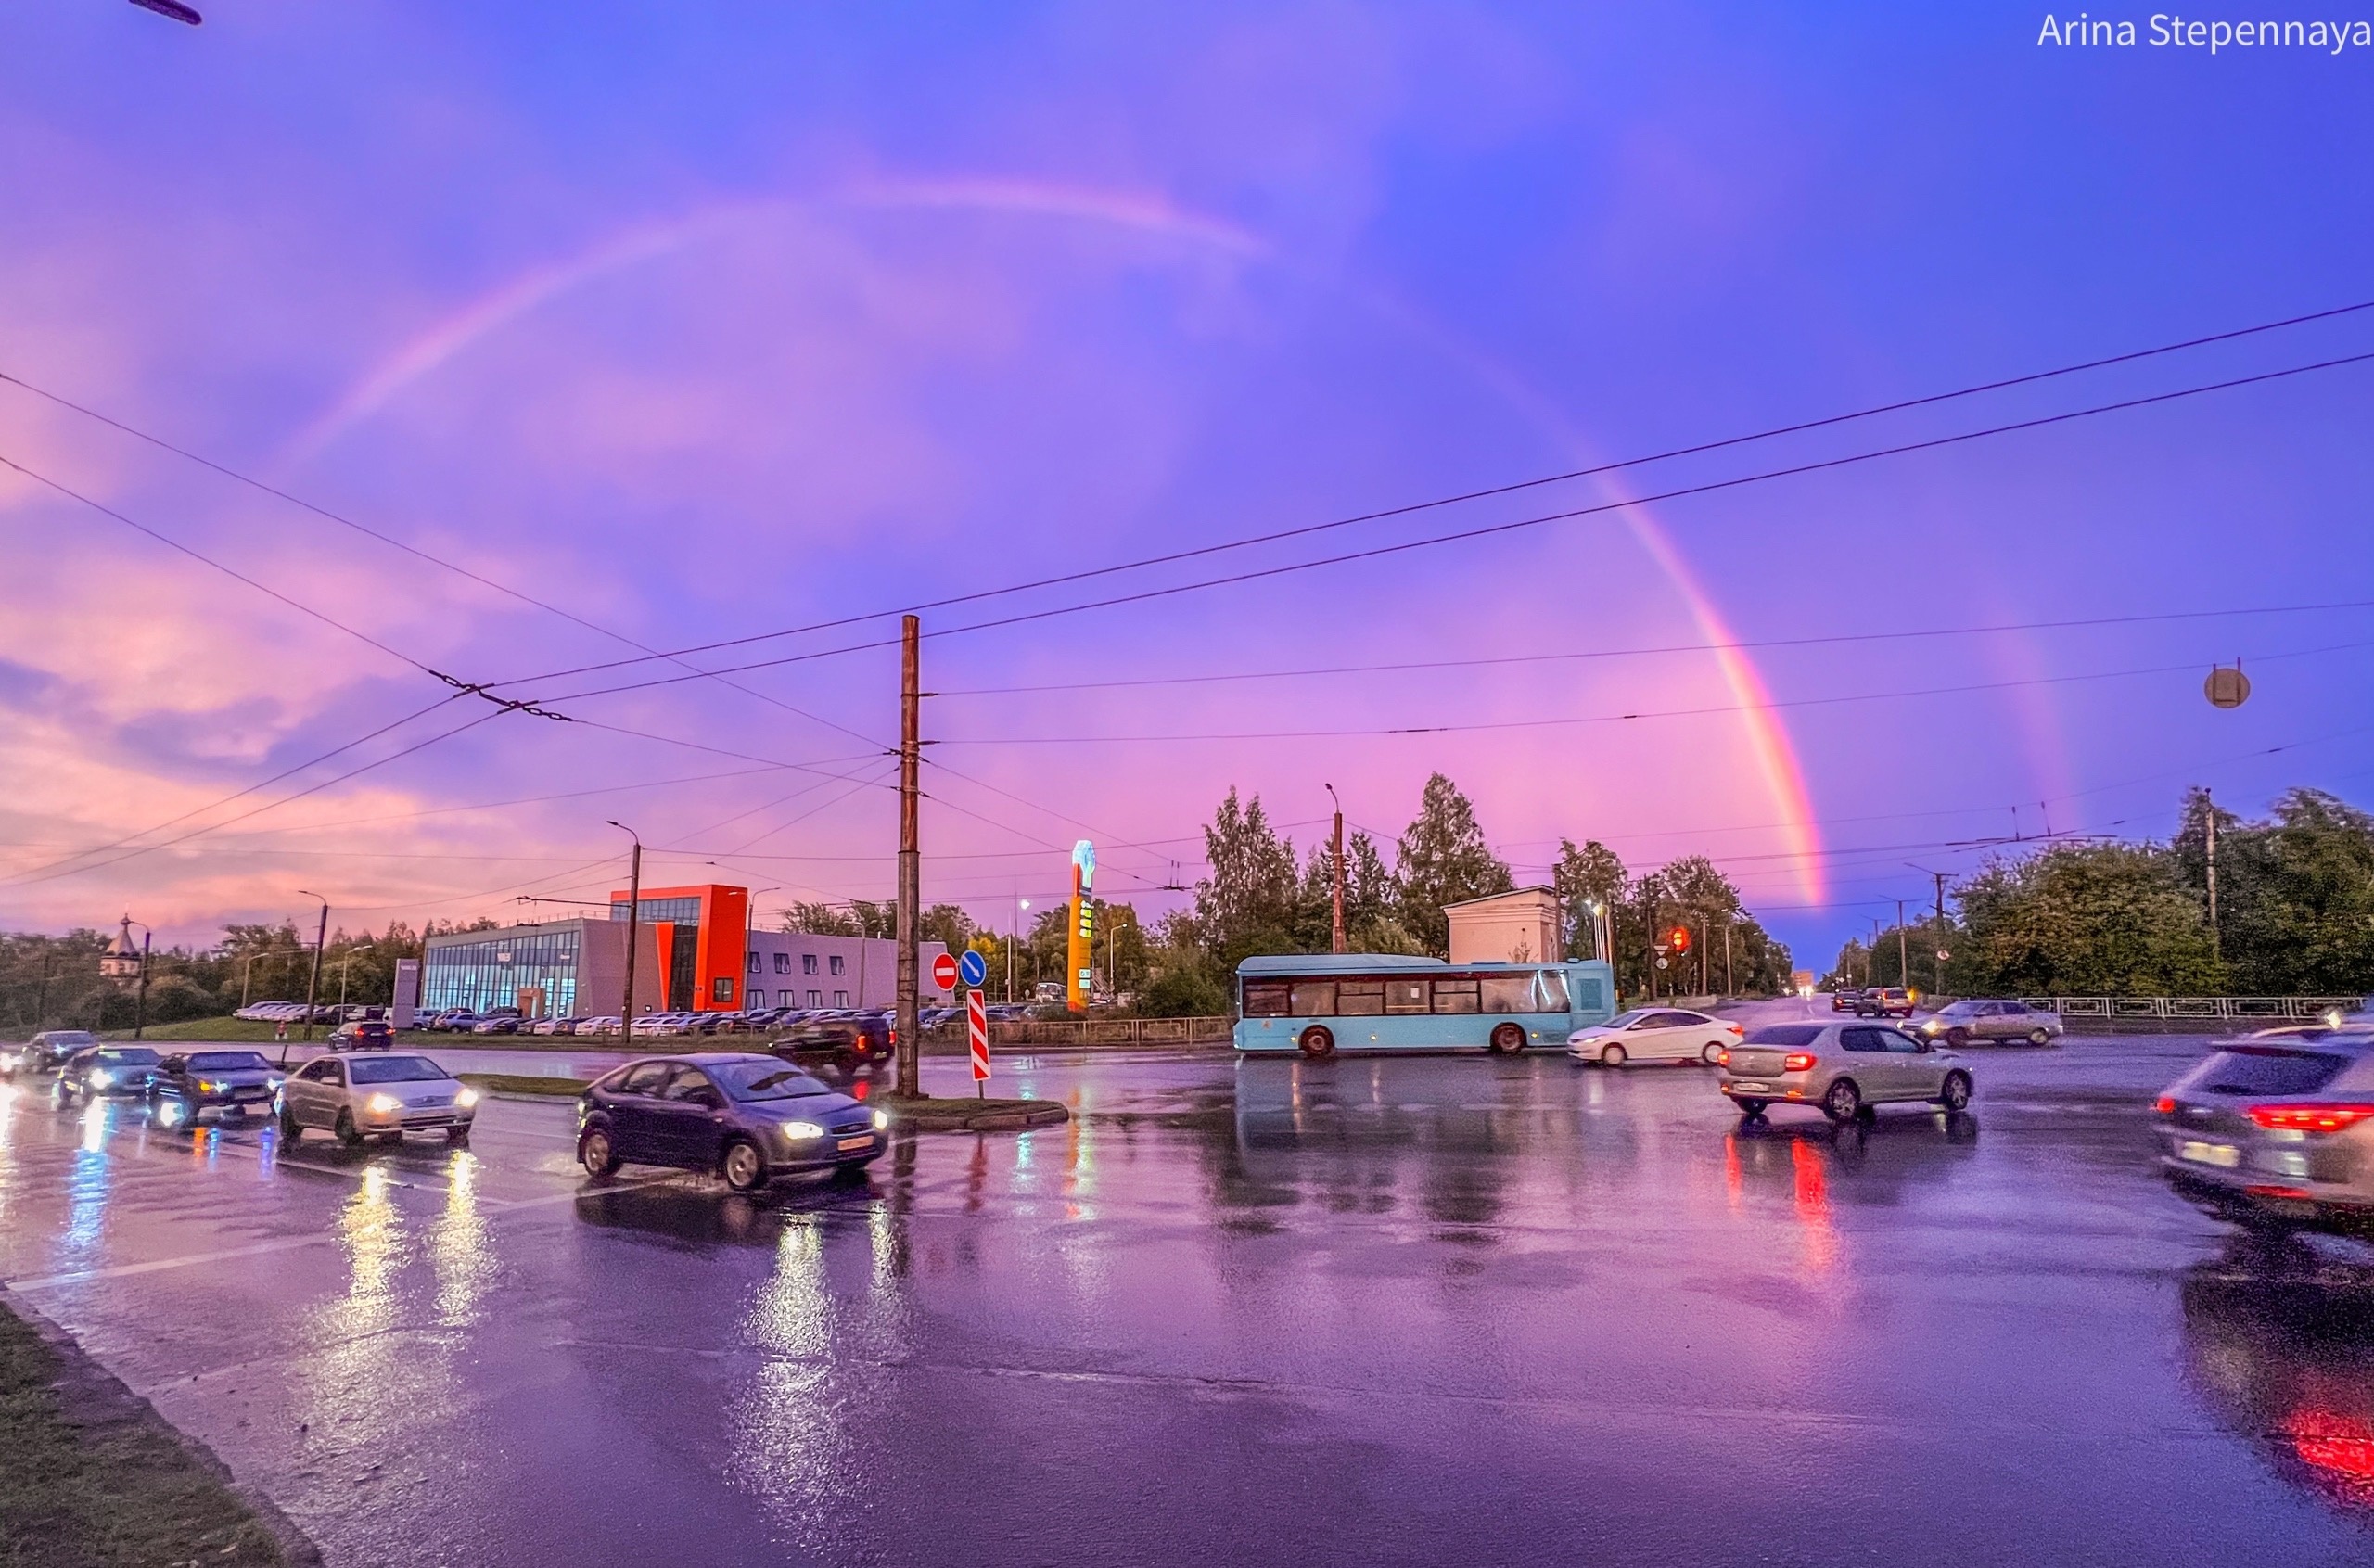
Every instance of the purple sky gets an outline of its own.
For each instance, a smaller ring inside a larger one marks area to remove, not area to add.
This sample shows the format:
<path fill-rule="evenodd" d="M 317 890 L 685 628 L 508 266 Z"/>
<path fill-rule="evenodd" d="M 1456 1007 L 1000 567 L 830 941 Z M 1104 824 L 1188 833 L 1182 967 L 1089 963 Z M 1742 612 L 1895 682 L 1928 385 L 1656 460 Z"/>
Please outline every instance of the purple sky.
<path fill-rule="evenodd" d="M 682 670 L 665 663 L 518 684 L 585 723 L 507 714 L 243 821 L 227 820 L 492 711 L 467 696 L 329 761 L 119 849 L 64 859 L 197 809 L 436 702 L 435 671 L 497 682 L 779 630 L 1410 503 L 2374 299 L 2374 51 L 2039 48 L 2036 7 L 1502 6 L 504 7 L 217 0 L 197 31 L 106 0 L 23 0 L 0 18 L 0 367 L 577 617 L 551 614 L 0 384 L 0 453 L 381 643 L 386 652 L 0 467 L 0 926 L 57 929 L 133 913 L 177 937 L 330 899 L 345 923 L 557 912 L 515 897 L 601 897 L 632 822 L 662 881 L 734 880 L 783 899 L 889 893 L 896 654 L 877 648 L 619 694 L 580 693 Z M 2373 593 L 2374 363 L 1822 473 L 926 643 L 928 769 L 925 892 L 989 918 L 1063 890 L 1072 840 L 1097 839 L 1104 890 L 1156 911 L 1198 873 L 1199 825 L 1232 784 L 1310 843 L 1334 784 L 1352 822 L 1389 836 L 1436 768 L 1458 780 L 1522 876 L 1566 836 L 1605 838 L 1637 868 L 1695 850 L 1722 858 L 1766 920 L 1817 968 L 1843 937 L 2016 828 L 2164 834 L 2187 783 L 2249 811 L 2292 782 L 2374 794 L 2368 614 Z M 927 616 L 927 631 L 1414 539 L 2373 350 L 2372 312 L 2139 365 Z M 1852 643 L 1784 640 L 2273 606 L 2288 613 Z M 1169 685 L 1082 683 L 1513 657 L 1529 662 Z M 878 620 L 703 657 L 738 664 L 878 642 Z M 2209 665 L 2241 657 L 2257 692 L 2234 713 L 2202 700 Z"/>

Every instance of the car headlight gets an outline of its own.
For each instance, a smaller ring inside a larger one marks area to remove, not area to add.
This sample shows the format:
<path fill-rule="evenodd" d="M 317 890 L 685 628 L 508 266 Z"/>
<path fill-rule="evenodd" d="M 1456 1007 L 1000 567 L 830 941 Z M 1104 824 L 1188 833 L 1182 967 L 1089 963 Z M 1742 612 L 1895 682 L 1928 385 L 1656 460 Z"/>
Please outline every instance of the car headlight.
<path fill-rule="evenodd" d="M 800 1141 L 823 1138 L 826 1129 L 814 1123 L 804 1121 L 790 1121 L 783 1125 L 783 1133 L 788 1141 Z"/>
<path fill-rule="evenodd" d="M 364 1103 L 365 1111 L 375 1115 L 385 1115 L 391 1114 L 401 1109 L 402 1103 L 394 1096 L 385 1093 L 374 1093 L 367 1098 Z"/>
<path fill-rule="evenodd" d="M 471 1088 L 464 1087 L 457 1093 L 454 1100 L 455 1107 L 466 1109 L 475 1106 L 480 1097 L 479 1091 Z"/>
<path fill-rule="evenodd" d="M 212 1080 L 199 1079 L 197 1086 L 200 1091 L 211 1093 L 223 1091 L 227 1086 L 222 1083 Z"/>
<path fill-rule="evenodd" d="M 873 1112 L 872 1118 L 874 1127 L 877 1129 L 887 1129 L 890 1123 L 890 1117 L 887 1111 L 877 1109 Z"/>
<path fill-rule="evenodd" d="M 96 1069 L 90 1075 L 90 1081 L 95 1086 L 106 1086 L 113 1081 L 113 1074 L 108 1069 Z"/>

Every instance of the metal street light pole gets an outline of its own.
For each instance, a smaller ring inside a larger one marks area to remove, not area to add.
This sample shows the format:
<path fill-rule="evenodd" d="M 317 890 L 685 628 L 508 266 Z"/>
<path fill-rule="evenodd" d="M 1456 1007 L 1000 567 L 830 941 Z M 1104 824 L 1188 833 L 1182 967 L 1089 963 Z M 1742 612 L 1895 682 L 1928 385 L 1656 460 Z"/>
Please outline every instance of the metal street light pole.
<path fill-rule="evenodd" d="M 633 845 L 631 859 L 628 920 L 620 1035 L 622 1045 L 631 1045 L 634 1017 L 635 977 L 637 965 L 640 904 L 640 867 L 642 848 L 638 834 L 616 821 L 608 821 L 607 824 L 628 833 Z"/>
<path fill-rule="evenodd" d="M 304 1024 L 304 1039 L 308 1043 L 313 1039 L 313 1014 L 318 994 L 318 987 L 325 943 L 329 906 L 326 899 L 317 893 L 300 889 L 300 894 L 321 899 L 322 907 L 311 970 Z M 287 1064 L 286 1040 L 283 1041 L 282 1066 Z"/>
<path fill-rule="evenodd" d="M 1019 938 L 1019 915 L 1029 908 L 1029 900 L 1016 897 L 1016 905 L 1008 949 L 1008 969 L 1007 1003 L 1012 1004 L 1015 1000 L 1015 956 Z"/>
<path fill-rule="evenodd" d="M 143 925 L 143 939 L 141 952 L 141 965 L 138 979 L 135 1011 L 135 1025 L 133 1038 L 137 1040 L 144 1037 L 146 995 L 148 985 L 152 930 L 143 923 L 132 922 Z"/>

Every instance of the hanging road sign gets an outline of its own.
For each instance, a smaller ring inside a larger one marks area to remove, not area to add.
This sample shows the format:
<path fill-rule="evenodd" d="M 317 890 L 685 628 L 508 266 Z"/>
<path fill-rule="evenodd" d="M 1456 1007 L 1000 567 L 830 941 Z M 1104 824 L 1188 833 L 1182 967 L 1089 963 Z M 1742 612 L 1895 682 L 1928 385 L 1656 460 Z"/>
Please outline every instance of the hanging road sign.
<path fill-rule="evenodd" d="M 976 950 L 967 949 L 958 959 L 958 973 L 963 984 L 969 988 L 977 989 L 985 985 L 988 972 L 985 956 Z"/>
<path fill-rule="evenodd" d="M 943 991 L 951 991 L 955 988 L 959 973 L 957 961 L 949 953 L 942 951 L 934 958 L 932 971 L 933 980 L 937 987 Z"/>
<path fill-rule="evenodd" d="M 972 1075 L 977 1085 L 990 1077 L 988 1023 L 983 994 L 978 988 L 966 992 L 966 1022 Z"/>
<path fill-rule="evenodd" d="M 2243 673 L 2239 661 L 2233 668 L 2214 667 L 2204 682 L 2204 694 L 2211 704 L 2221 708 L 2230 709 L 2241 706 L 2251 694 L 2251 683 Z"/>

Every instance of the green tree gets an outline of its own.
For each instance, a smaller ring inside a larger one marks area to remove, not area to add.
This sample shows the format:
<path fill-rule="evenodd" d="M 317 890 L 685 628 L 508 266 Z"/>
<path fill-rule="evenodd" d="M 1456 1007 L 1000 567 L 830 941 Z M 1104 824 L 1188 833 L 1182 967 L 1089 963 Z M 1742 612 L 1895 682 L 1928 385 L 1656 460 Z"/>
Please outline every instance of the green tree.
<path fill-rule="evenodd" d="M 2219 989 L 2219 965 L 2213 960 L 2204 911 L 2182 882 L 2175 859 L 2150 846 L 2059 845 L 2023 860 L 1996 860 L 1955 890 L 1968 936 L 1948 977 L 1966 994 L 2202 994 Z"/>
<path fill-rule="evenodd" d="M 2250 822 L 2212 804 L 2205 791 L 2189 791 L 2170 853 L 2183 885 L 2207 911 L 2207 823 L 2214 809 L 2217 825 L 2218 947 L 2232 988 L 2244 994 L 2324 994 L 2361 992 L 2374 987 L 2374 818 L 2321 791 L 2296 787 L 2278 799 L 2266 821 Z"/>
<path fill-rule="evenodd" d="M 1509 867 L 1493 854 L 1470 801 L 1447 776 L 1436 771 L 1424 784 L 1418 813 L 1400 838 L 1398 860 L 1401 925 L 1430 952 L 1439 955 L 1448 953 L 1448 921 L 1442 910 L 1448 904 L 1510 890 L 1513 884 Z"/>
<path fill-rule="evenodd" d="M 1629 878 L 1621 858 L 1595 838 L 1578 848 L 1571 839 L 1562 839 L 1552 869 L 1552 886 L 1561 899 L 1567 925 L 1565 955 L 1571 958 L 1605 957 L 1593 952 L 1591 905 L 1612 910 L 1621 905 L 1628 889 Z"/>
<path fill-rule="evenodd" d="M 782 919 L 782 931 L 790 934 L 856 937 L 863 934 L 859 920 L 846 909 L 825 902 L 794 901 L 787 906 Z"/>
<path fill-rule="evenodd" d="M 1290 840 L 1282 839 L 1270 825 L 1258 797 L 1242 806 L 1232 786 L 1204 832 L 1209 874 L 1195 885 L 1193 898 L 1194 944 L 1227 970 L 1250 953 L 1297 950 L 1295 938 L 1302 886 Z"/>

